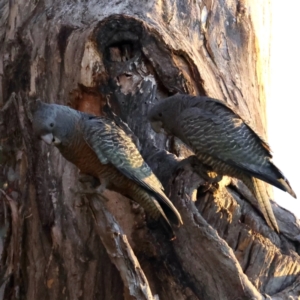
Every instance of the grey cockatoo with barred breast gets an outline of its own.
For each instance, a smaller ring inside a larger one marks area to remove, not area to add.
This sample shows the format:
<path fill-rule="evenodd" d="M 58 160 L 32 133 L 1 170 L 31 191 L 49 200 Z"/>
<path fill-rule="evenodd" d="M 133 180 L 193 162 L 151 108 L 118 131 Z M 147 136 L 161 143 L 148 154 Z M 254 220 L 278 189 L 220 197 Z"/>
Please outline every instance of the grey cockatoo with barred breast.
<path fill-rule="evenodd" d="M 203 96 L 175 95 L 159 102 L 150 110 L 148 116 L 154 130 L 158 132 L 163 128 L 166 132 L 179 138 L 191 148 L 200 162 L 209 166 L 216 172 L 222 175 L 226 175 L 237 178 L 243 181 L 257 199 L 260 208 L 269 226 L 278 232 L 278 226 L 266 191 L 262 184 L 261 180 L 266 182 L 288 193 L 297 198 L 288 181 L 281 171 L 277 168 L 271 160 L 272 156 L 270 152 L 270 148 L 266 141 L 250 127 L 249 123 L 244 120 L 234 109 L 223 102 L 219 100 Z"/>
<path fill-rule="evenodd" d="M 78 167 L 83 174 L 91 175 L 99 179 L 101 184 L 100 189 L 102 191 L 106 188 L 119 192 L 140 204 L 151 217 L 156 220 L 161 220 L 169 232 L 173 233 L 171 224 L 178 226 L 182 224 L 182 220 L 179 213 L 172 203 L 164 193 L 162 185 L 142 157 L 136 146 L 130 137 L 119 127 L 111 120 L 105 117 L 94 116 L 89 114 L 78 111 L 66 106 L 55 104 L 47 104 L 37 100 L 34 110 L 33 117 L 33 128 L 36 134 L 48 144 L 52 144 L 57 147 L 62 155 L 69 161 Z"/>

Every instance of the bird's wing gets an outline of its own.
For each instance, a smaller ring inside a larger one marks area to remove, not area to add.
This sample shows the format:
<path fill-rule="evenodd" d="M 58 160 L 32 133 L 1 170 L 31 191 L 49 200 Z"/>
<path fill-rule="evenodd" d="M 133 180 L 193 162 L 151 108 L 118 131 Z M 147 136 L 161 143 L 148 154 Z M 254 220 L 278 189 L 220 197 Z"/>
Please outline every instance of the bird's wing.
<path fill-rule="evenodd" d="M 204 108 L 190 107 L 182 112 L 177 119 L 178 125 L 176 129 L 178 136 L 186 143 L 197 153 L 207 154 L 263 180 L 280 188 L 283 188 L 278 181 L 279 178 L 285 178 L 278 168 L 270 162 L 271 155 L 259 136 L 238 116 L 225 110 L 217 113 L 209 111 Z"/>
<path fill-rule="evenodd" d="M 95 152 L 100 160 L 101 161 L 105 160 L 106 162 L 112 164 L 122 173 L 127 177 L 135 182 L 153 194 L 158 201 L 174 213 L 176 214 L 172 221 L 178 225 L 182 223 L 180 215 L 172 203 L 163 192 L 163 187 L 161 183 L 154 174 L 142 157 L 136 146 L 130 137 L 110 119 L 99 117 L 92 117 L 85 121 L 84 130 L 84 134 L 86 141 Z"/>
<path fill-rule="evenodd" d="M 230 104 L 225 102 L 218 99 L 208 97 L 204 96 L 199 97 L 199 96 L 188 97 L 188 95 L 185 95 L 190 103 L 191 103 L 191 107 L 196 107 L 198 106 L 199 108 L 203 107 L 211 111 L 211 112 L 216 111 L 220 112 L 221 111 L 226 112 L 227 110 L 227 114 L 234 115 L 238 118 L 242 120 L 243 120 L 244 123 L 255 136 L 259 139 L 261 146 L 267 150 L 268 151 L 268 155 L 271 159 L 272 156 L 270 147 L 266 140 L 257 132 L 255 131 L 251 125 L 251 122 L 240 115 L 238 111 L 231 105 Z"/>

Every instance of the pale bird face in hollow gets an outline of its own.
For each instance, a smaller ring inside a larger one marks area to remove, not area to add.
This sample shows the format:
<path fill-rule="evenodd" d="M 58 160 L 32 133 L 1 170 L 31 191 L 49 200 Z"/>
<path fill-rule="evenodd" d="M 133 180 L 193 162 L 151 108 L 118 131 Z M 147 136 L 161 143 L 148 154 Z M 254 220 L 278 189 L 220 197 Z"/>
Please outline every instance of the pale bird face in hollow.
<path fill-rule="evenodd" d="M 163 130 L 163 123 L 160 121 L 152 121 L 151 124 L 152 129 L 157 133 L 159 133 L 163 131 L 162 128 Z"/>
<path fill-rule="evenodd" d="M 164 125 L 163 120 L 163 116 L 161 110 L 156 106 L 155 106 L 149 111 L 148 116 L 148 118 L 151 124 L 152 129 L 157 133 L 163 132 Z"/>
<path fill-rule="evenodd" d="M 157 104 L 153 106 L 150 110 L 148 114 L 148 118 L 151 124 L 152 129 L 157 133 L 165 131 L 166 133 L 171 134 L 174 124 L 176 124 L 176 119 L 180 112 L 179 109 L 178 103 L 175 103 L 175 101 L 162 100 Z"/>

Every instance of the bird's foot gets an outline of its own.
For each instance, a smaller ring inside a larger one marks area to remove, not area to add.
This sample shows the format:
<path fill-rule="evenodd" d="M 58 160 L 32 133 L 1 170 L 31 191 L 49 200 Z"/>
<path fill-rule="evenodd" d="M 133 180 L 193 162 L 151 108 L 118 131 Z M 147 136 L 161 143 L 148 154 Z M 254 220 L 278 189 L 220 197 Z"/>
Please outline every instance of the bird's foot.
<path fill-rule="evenodd" d="M 198 156 L 192 155 L 194 156 L 189 156 L 188 158 L 184 159 L 178 164 L 177 169 L 189 169 L 193 171 L 206 181 L 204 185 L 203 186 L 203 192 L 213 189 L 213 190 L 218 189 L 218 182 L 221 181 L 223 176 L 216 173 L 207 165 L 202 163 L 197 157 Z"/>
<path fill-rule="evenodd" d="M 84 185 L 88 185 L 93 188 L 94 188 L 100 185 L 100 183 L 98 179 L 99 178 L 93 177 L 93 176 L 81 173 L 79 173 L 79 179 L 78 177 L 79 182 L 83 184 Z"/>
<path fill-rule="evenodd" d="M 206 191 L 211 191 L 213 193 L 218 190 L 219 186 L 218 181 L 217 182 L 213 182 L 211 183 L 207 181 L 208 182 L 205 182 L 202 186 L 201 192 L 204 193 L 208 192 Z"/>
<path fill-rule="evenodd" d="M 79 190 L 75 191 L 75 194 L 79 194 L 81 196 L 97 196 L 106 201 L 106 202 L 109 201 L 103 194 L 104 190 L 106 190 L 101 186 L 98 187 L 94 189 L 90 188 L 79 188 Z"/>
<path fill-rule="evenodd" d="M 106 188 L 106 186 L 105 182 L 104 182 L 99 185 L 99 180 L 96 178 L 92 176 L 80 173 L 79 178 L 79 182 L 81 183 L 78 190 L 74 193 L 84 196 L 89 195 L 99 196 L 106 201 L 108 201 L 108 200 L 103 194 Z"/>

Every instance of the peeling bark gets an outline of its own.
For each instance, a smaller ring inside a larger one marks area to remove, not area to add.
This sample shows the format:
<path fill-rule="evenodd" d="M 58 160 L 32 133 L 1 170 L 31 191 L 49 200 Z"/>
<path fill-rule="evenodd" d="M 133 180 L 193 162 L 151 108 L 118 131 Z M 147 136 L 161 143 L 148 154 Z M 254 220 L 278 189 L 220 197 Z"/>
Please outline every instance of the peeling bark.
<path fill-rule="evenodd" d="M 150 300 L 154 299 L 151 292 L 147 279 L 129 243 L 126 236 L 123 232 L 118 223 L 108 211 L 103 204 L 103 201 L 97 197 L 91 196 L 89 200 L 89 204 L 95 221 L 95 228 L 100 237 L 103 244 L 111 260 L 119 271 L 125 286 L 128 290 L 128 294 L 134 299 L 145 299 Z"/>
<path fill-rule="evenodd" d="M 190 151 L 176 138 L 153 133 L 146 117 L 148 109 L 159 100 L 178 92 L 205 95 L 222 99 L 235 107 L 265 137 L 265 80 L 268 61 L 262 49 L 263 40 L 255 34 L 261 29 L 259 18 L 254 13 L 259 5 L 242 1 L 150 1 L 142 2 L 133 0 L 123 1 L 26 1 L 18 0 L 0 3 L 0 189 L 0 230 L 1 278 L 0 299 L 219 299 L 276 299 L 299 298 L 299 276 L 300 266 L 299 249 L 300 223 L 291 213 L 272 203 L 281 233 L 277 234 L 268 227 L 258 209 L 256 201 L 240 181 L 225 177 L 219 184 L 208 189 L 204 181 L 189 167 L 180 168 L 178 162 L 190 155 Z M 105 193 L 108 203 L 93 197 L 86 199 L 78 195 L 78 169 L 62 158 L 57 149 L 42 144 L 33 136 L 31 126 L 30 99 L 37 97 L 49 102 L 65 104 L 82 111 L 109 116 L 117 121 L 137 144 L 144 158 L 165 186 L 169 196 L 183 217 L 184 225 L 176 230 L 176 240 L 170 242 L 159 225 L 148 220 L 142 208 L 123 196 L 109 191 Z M 267 15 L 260 15 L 267 24 Z"/>

